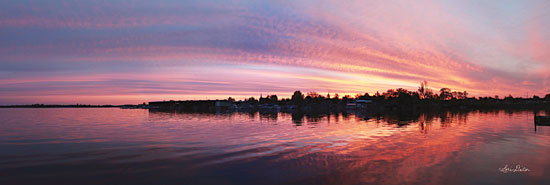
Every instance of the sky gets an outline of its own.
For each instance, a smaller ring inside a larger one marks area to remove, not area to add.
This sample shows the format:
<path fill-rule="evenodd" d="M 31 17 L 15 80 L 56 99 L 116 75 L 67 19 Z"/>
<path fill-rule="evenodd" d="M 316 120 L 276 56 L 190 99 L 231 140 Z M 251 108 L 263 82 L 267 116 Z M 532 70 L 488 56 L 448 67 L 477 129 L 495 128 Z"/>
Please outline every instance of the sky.
<path fill-rule="evenodd" d="M 550 90 L 550 1 L 487 0 L 433 1 L 333 1 L 315 0 L 245 1 L 119 0 L 103 1 L 27 0 L 3 0 L 0 5 L 0 105 L 41 103 L 52 104 L 121 104 L 165 100 L 225 99 L 230 96 L 238 99 L 275 93 L 280 97 L 290 97 L 293 91 L 348 94 L 382 92 L 392 88 L 416 89 L 424 79 L 434 91 L 447 87 L 457 91 L 466 91 L 472 96 L 545 96 Z"/>

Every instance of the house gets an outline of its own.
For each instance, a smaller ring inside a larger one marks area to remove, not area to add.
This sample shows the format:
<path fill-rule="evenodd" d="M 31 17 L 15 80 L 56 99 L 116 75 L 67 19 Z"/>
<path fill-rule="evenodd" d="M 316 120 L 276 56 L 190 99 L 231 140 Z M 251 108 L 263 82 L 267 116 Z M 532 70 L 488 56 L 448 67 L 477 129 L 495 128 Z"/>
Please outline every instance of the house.
<path fill-rule="evenodd" d="M 236 105 L 232 102 L 224 100 L 219 100 L 215 102 L 215 105 L 216 111 L 223 111 L 234 110 L 236 107 Z"/>
<path fill-rule="evenodd" d="M 372 104 L 372 100 L 355 100 L 355 101 L 347 103 L 346 106 L 347 109 L 367 109 L 370 104 Z"/>
<path fill-rule="evenodd" d="M 218 107 L 226 107 L 226 108 L 234 106 L 233 105 L 233 103 L 228 101 L 223 100 L 219 100 L 215 102 L 215 106 Z"/>

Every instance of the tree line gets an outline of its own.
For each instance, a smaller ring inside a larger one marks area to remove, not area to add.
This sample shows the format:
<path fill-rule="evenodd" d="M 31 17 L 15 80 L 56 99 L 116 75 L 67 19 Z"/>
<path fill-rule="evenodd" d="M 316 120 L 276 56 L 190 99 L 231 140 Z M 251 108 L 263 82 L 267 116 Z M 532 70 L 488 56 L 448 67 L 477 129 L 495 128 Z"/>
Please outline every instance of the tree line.
<path fill-rule="evenodd" d="M 379 101 L 397 99 L 426 100 L 463 100 L 467 99 L 484 100 L 545 100 L 550 101 L 550 93 L 541 98 L 541 97 L 535 95 L 530 98 L 522 98 L 509 95 L 501 99 L 498 95 L 491 97 L 487 96 L 483 97 L 468 97 L 468 91 L 453 91 L 449 88 L 442 88 L 437 92 L 433 92 L 431 89 L 427 88 L 427 82 L 423 81 L 417 91 L 411 91 L 403 88 L 389 89 L 385 92 L 377 92 L 371 96 L 370 93 L 358 94 L 354 97 L 347 95 L 340 97 L 338 93 L 332 95 L 329 93 L 324 96 L 316 92 L 309 92 L 305 94 L 298 90 L 294 92 L 290 98 L 285 98 L 279 99 L 277 95 L 268 95 L 258 99 L 251 97 L 245 100 L 249 102 L 257 102 L 261 104 L 272 104 L 282 102 L 290 102 L 294 104 L 299 104 L 323 101 L 332 100 L 336 101 L 361 100 L 377 100 Z M 227 101 L 237 101 L 233 98 L 229 97 Z"/>
<path fill-rule="evenodd" d="M 371 95 L 370 93 L 358 94 L 353 97 L 349 95 L 341 96 L 338 93 L 322 95 L 316 92 L 309 92 L 305 94 L 298 90 L 294 92 L 290 98 L 280 98 L 276 95 L 272 95 L 262 96 L 258 99 L 251 97 L 243 102 L 259 105 L 260 104 L 274 104 L 282 106 L 296 106 L 301 107 L 305 106 L 324 107 L 328 107 L 334 109 L 344 108 L 346 104 L 355 100 L 368 100 L 379 107 L 393 108 L 394 107 L 402 108 L 433 107 L 445 107 L 454 106 L 458 107 L 462 106 L 477 107 L 503 107 L 518 104 L 525 106 L 535 104 L 538 106 L 542 105 L 547 106 L 550 104 L 550 93 L 545 95 L 544 97 L 534 96 L 530 98 L 520 98 L 509 95 L 503 98 L 498 96 L 488 97 L 470 97 L 468 91 L 454 91 L 449 88 L 442 88 L 435 92 L 431 89 L 427 87 L 429 82 L 423 81 L 415 92 L 403 88 L 389 89 L 384 92 L 377 92 Z M 227 101 L 235 101 L 235 98 L 228 98 Z"/>

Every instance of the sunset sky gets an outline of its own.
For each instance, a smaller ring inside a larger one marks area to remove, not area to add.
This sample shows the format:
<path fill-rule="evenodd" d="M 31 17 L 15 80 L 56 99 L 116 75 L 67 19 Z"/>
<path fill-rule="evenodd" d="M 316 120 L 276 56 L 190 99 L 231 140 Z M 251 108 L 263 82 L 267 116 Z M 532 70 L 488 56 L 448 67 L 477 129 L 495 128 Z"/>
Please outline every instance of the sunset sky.
<path fill-rule="evenodd" d="M 381 92 L 391 88 L 417 89 L 421 81 L 428 80 L 428 86 L 435 91 L 443 87 L 469 92 L 471 96 L 521 96 L 544 95 L 550 93 L 550 1 L 480 1 L 476 0 L 436 1 L 283 1 L 152 1 L 148 0 L 120 1 L 3 0 L 0 5 L 0 104 L 60 103 L 111 104 L 140 103 L 146 101 L 167 100 L 224 99 L 230 96 L 239 99 L 254 96 L 273 94 L 288 98 L 293 91 L 348 94 Z"/>

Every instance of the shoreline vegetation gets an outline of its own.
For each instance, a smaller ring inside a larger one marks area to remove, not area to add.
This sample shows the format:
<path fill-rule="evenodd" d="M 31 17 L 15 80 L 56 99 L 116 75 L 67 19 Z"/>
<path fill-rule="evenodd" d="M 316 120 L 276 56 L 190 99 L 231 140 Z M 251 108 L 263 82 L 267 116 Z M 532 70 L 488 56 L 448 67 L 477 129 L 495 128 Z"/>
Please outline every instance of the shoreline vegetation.
<path fill-rule="evenodd" d="M 29 105 L 0 105 L 0 108 L 112 108 L 121 107 L 124 105 L 101 105 L 81 104 L 67 105 L 51 104 L 33 104 Z"/>
<path fill-rule="evenodd" d="M 395 89 L 390 89 L 382 93 L 377 92 L 373 96 L 367 93 L 363 94 L 357 94 L 354 98 L 348 95 L 341 97 L 337 94 L 330 94 L 324 95 L 314 92 L 310 92 L 305 94 L 300 91 L 295 91 L 291 97 L 279 99 L 277 95 L 262 96 L 258 99 L 251 97 L 245 100 L 238 101 L 230 97 L 224 100 L 164 101 L 149 102 L 148 109 L 155 111 L 203 112 L 250 112 L 259 111 L 324 113 L 351 111 L 373 113 L 390 111 L 395 112 L 433 111 L 446 110 L 502 109 L 542 109 L 546 110 L 550 109 L 550 93 L 543 97 L 535 96 L 527 98 L 514 97 L 510 95 L 503 98 L 498 96 L 490 97 L 469 97 L 466 91 L 460 92 L 452 90 L 448 88 L 442 88 L 437 93 L 426 87 L 428 82 L 423 81 L 417 91 L 412 91 L 401 88 Z"/>
<path fill-rule="evenodd" d="M 309 112 L 325 113 L 346 111 L 367 112 L 404 111 L 404 112 L 417 111 L 456 110 L 489 109 L 550 109 L 550 93 L 542 97 L 535 95 L 529 98 L 515 97 L 510 95 L 502 98 L 498 96 L 490 97 L 469 97 L 466 91 L 461 92 L 452 90 L 448 88 L 442 88 L 437 93 L 427 87 L 427 82 L 423 81 L 417 91 L 411 91 L 403 88 L 391 89 L 381 93 L 377 92 L 371 96 L 369 93 L 357 94 L 354 98 L 348 95 L 341 97 L 337 94 L 332 94 L 322 95 L 316 92 L 309 92 L 305 94 L 298 90 L 294 92 L 291 98 L 285 98 L 279 99 L 277 95 L 272 95 L 262 96 L 258 99 L 251 97 L 247 99 L 238 101 L 230 97 L 223 100 L 210 100 L 156 101 L 134 105 L 87 105 L 83 104 L 67 105 L 47 105 L 43 104 L 21 105 L 2 105 L 0 108 L 110 108 L 117 107 L 125 109 L 149 109 L 155 111 L 207 112 L 229 112 L 240 111 L 245 112 L 258 111 Z"/>

